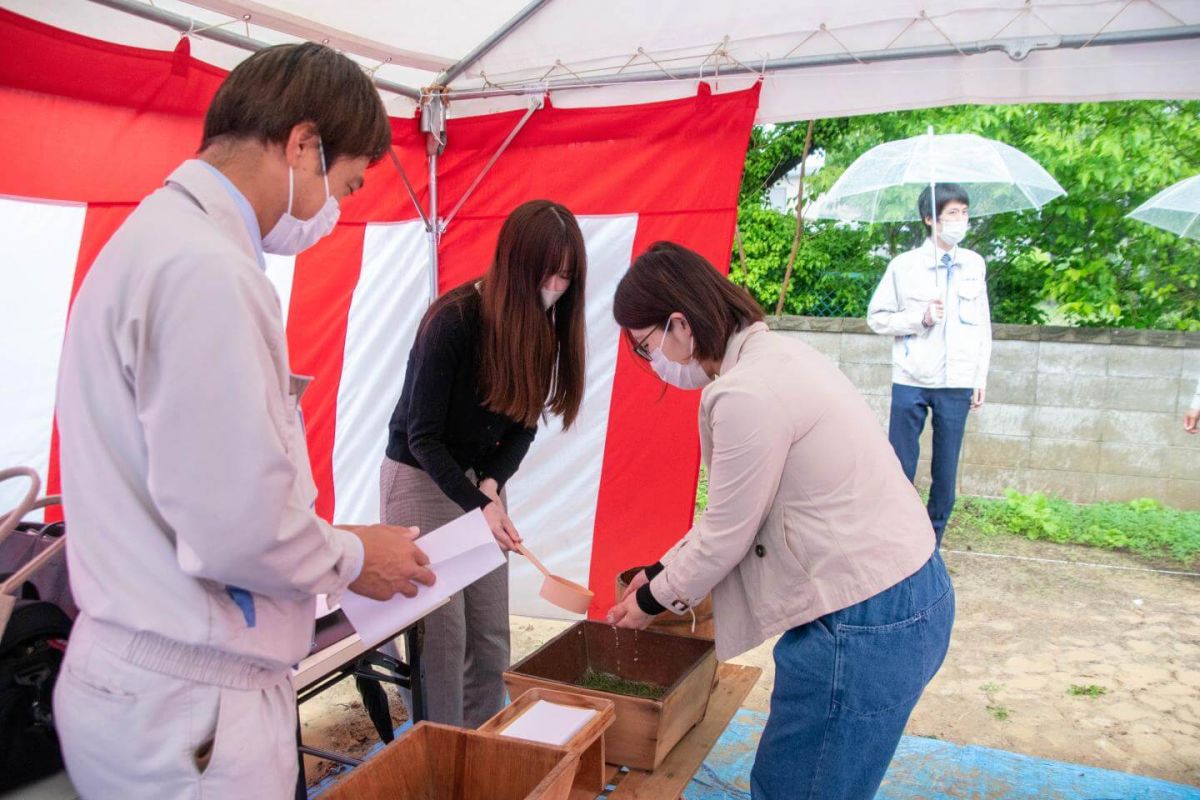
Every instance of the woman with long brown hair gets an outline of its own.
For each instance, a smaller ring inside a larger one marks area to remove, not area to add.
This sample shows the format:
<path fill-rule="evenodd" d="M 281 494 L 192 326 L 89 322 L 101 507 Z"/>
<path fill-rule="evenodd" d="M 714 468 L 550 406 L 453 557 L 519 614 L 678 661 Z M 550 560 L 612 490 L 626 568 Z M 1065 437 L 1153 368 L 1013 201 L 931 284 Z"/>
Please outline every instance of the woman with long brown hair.
<path fill-rule="evenodd" d="M 514 209 L 501 228 L 492 265 L 484 277 L 451 290 L 428 309 L 411 350 L 402 393 L 390 422 L 386 455 L 381 468 L 381 518 L 429 532 L 472 510 L 481 509 L 501 549 L 509 552 L 521 538 L 506 509 L 505 486 L 518 469 L 535 436 L 539 419 L 546 413 L 559 417 L 568 429 L 578 417 L 584 386 L 586 253 L 579 225 L 569 209 L 547 200 L 533 200 Z M 510 661 L 507 564 L 472 584 L 427 618 L 423 660 L 429 720 L 475 728 L 503 707 L 503 673 Z"/>

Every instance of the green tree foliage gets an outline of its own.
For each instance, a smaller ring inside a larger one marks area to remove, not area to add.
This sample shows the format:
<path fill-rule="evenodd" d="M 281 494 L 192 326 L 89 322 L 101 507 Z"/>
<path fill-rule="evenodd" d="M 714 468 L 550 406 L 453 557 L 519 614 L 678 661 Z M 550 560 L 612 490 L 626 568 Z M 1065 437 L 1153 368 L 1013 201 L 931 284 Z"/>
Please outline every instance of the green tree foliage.
<path fill-rule="evenodd" d="M 1011 144 L 1043 165 L 1069 193 L 1041 210 L 973 219 L 966 245 L 980 252 L 989 263 L 989 290 L 996 322 L 1034 323 L 1054 321 L 1080 325 L 1200 330 L 1200 244 L 1124 217 L 1129 211 L 1166 186 L 1200 172 L 1200 102 L 1135 102 L 1066 105 L 960 106 L 820 121 L 815 125 L 813 150 L 824 154 L 824 167 L 807 179 L 806 195 L 811 198 L 828 189 L 854 159 L 879 143 L 921 134 L 931 124 L 938 133 L 974 133 Z M 806 224 L 786 307 L 787 313 L 860 316 L 890 257 L 915 245 L 925 234 L 917 222 L 854 227 L 823 221 Z M 773 313 L 795 228 L 795 218 L 768 208 L 765 196 L 772 185 L 799 162 L 806 122 L 755 129 L 748 154 L 740 199 L 739 222 L 747 264 L 743 269 L 735 246 L 732 276 L 747 287 L 769 313 Z"/>

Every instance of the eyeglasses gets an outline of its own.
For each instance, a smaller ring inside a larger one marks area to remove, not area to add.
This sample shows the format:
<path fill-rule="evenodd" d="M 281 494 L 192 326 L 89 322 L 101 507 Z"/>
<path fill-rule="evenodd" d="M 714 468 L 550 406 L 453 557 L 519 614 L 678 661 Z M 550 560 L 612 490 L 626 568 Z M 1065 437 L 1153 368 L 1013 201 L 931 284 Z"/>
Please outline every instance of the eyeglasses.
<path fill-rule="evenodd" d="M 648 362 L 652 361 L 651 355 L 646 345 L 647 341 L 657 328 L 655 327 L 633 346 L 633 352 L 639 357 Z"/>

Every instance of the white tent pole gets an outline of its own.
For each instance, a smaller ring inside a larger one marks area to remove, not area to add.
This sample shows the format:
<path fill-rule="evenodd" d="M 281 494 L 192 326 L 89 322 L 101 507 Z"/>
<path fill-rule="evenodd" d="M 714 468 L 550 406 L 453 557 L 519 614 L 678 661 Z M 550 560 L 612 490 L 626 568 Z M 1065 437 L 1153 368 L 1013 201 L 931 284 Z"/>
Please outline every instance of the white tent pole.
<path fill-rule="evenodd" d="M 446 145 L 446 104 L 442 94 L 434 91 L 422 99 L 420 130 L 426 134 L 426 149 L 429 173 L 429 205 L 427 222 L 430 252 L 429 253 L 430 303 L 434 302 L 438 295 L 438 280 L 439 268 L 438 247 L 443 226 L 439 217 L 438 204 L 438 182 L 437 169 L 438 157 Z"/>
<path fill-rule="evenodd" d="M 769 60 L 754 68 L 739 64 L 725 65 L 726 75 L 764 73 L 853 64 L 912 60 L 961 55 L 975 55 L 1004 50 L 1015 61 L 1024 60 L 1032 50 L 1076 49 L 1200 39 L 1200 24 L 1174 27 L 1100 33 L 1096 36 L 1081 34 L 1062 36 L 1055 35 L 981 40 L 955 45 L 950 44 L 798 57 Z M 508 88 L 461 91 L 451 90 L 450 97 L 462 100 L 528 94 L 541 94 L 545 92 L 644 82 L 661 82 L 666 79 L 659 69 L 639 72 L 596 76 L 583 78 L 567 77 L 518 85 Z M 672 67 L 671 79 L 680 80 L 702 79 L 704 71 L 702 67 Z"/>
<path fill-rule="evenodd" d="M 537 12 L 551 1 L 549 0 L 533 0 L 484 41 L 456 63 L 443 72 L 435 79 L 434 84 L 438 86 L 446 86 L 507 38 Z"/>
<path fill-rule="evenodd" d="M 219 28 L 196 28 L 190 18 L 167 11 L 136 0 L 89 0 L 95 3 L 173 28 L 182 35 L 186 34 L 206 38 L 233 47 L 251 52 L 256 52 L 270 46 L 264 42 Z M 420 90 L 373 76 L 373 83 L 379 89 L 420 101 L 421 96 Z"/>
<path fill-rule="evenodd" d="M 430 286 L 429 301 L 431 305 L 438 298 L 438 282 L 439 264 L 438 247 L 440 236 L 438 210 L 437 202 L 438 198 L 437 167 L 438 155 L 436 151 L 428 156 L 429 168 L 429 223 L 428 238 L 429 242 Z"/>

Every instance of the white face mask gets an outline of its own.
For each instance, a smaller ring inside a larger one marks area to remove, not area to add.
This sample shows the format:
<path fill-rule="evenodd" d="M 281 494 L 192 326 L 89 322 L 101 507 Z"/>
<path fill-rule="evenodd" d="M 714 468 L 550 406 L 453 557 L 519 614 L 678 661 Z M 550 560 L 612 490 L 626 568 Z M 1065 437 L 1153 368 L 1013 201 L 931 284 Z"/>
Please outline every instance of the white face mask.
<path fill-rule="evenodd" d="M 294 191 L 294 170 L 289 166 L 288 208 L 272 229 L 263 238 L 262 243 L 264 252 L 279 255 L 296 255 L 312 246 L 332 231 L 336 224 L 340 215 L 340 208 L 337 199 L 330 194 L 328 174 L 321 142 L 318 139 L 318 144 L 322 171 L 324 175 L 326 198 L 324 205 L 313 217 L 307 220 L 301 220 L 291 214 Z"/>
<path fill-rule="evenodd" d="M 541 290 L 541 296 L 544 308 L 548 310 L 559 300 L 566 290 L 554 290 L 543 288 Z"/>
<path fill-rule="evenodd" d="M 711 377 L 705 372 L 699 361 L 691 357 L 685 365 L 671 360 L 663 352 L 661 344 L 651 352 L 651 367 L 659 377 L 667 383 L 680 389 L 691 390 L 702 388 L 712 381 Z M 664 343 L 670 326 L 670 319 L 664 329 L 663 340 Z M 690 354 L 694 351 L 694 339 Z"/>
<path fill-rule="evenodd" d="M 969 227 L 969 220 L 954 220 L 945 222 L 941 224 L 941 230 L 939 235 L 944 241 L 956 246 L 964 239 Z"/>

